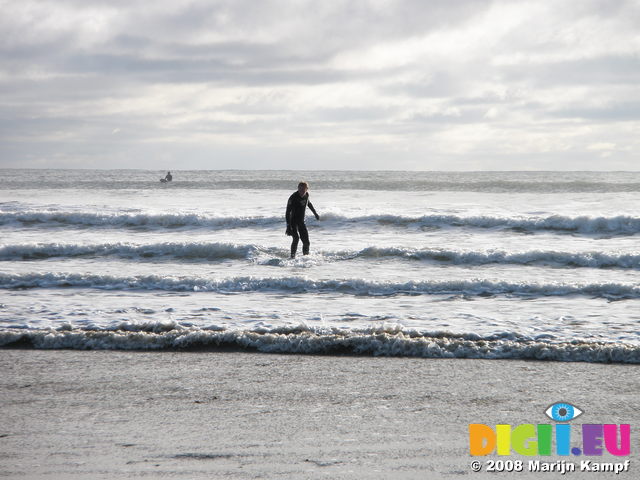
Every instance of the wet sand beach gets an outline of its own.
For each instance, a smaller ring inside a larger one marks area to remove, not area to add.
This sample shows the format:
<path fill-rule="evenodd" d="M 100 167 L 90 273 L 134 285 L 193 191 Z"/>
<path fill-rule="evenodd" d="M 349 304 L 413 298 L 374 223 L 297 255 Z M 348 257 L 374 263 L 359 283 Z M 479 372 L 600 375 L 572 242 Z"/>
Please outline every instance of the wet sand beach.
<path fill-rule="evenodd" d="M 607 455 L 598 460 L 613 462 L 631 459 L 631 470 L 616 477 L 636 478 L 639 442 L 635 430 L 639 418 L 638 399 L 640 380 L 638 366 L 632 365 L 498 360 L 455 360 L 266 354 L 242 352 L 145 352 L 0 349 L 2 421 L 0 428 L 0 476 L 11 478 L 232 478 L 347 478 L 506 478 L 514 474 L 474 473 L 470 466 L 468 427 L 470 423 L 500 424 L 554 423 L 543 414 L 547 406 L 558 401 L 570 402 L 584 410 L 580 423 L 631 423 L 631 456 L 620 459 Z M 544 475 L 548 478 L 611 478 L 612 474 L 576 473 Z M 482 460 L 528 459 L 517 455 L 506 457 L 477 457 Z M 519 472 L 516 478 L 539 478 L 540 473 Z M 560 458 L 553 456 L 542 459 L 554 462 Z M 579 457 L 563 458 L 578 463 Z"/>

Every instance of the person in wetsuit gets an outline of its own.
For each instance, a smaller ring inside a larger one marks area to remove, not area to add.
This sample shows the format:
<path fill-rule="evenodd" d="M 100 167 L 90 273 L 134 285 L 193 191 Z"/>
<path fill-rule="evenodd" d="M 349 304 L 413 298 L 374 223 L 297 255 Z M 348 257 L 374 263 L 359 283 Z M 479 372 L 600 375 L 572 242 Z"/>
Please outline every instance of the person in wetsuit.
<path fill-rule="evenodd" d="M 291 247 L 291 258 L 295 258 L 297 250 L 299 239 L 302 239 L 303 245 L 303 255 L 308 255 L 310 243 L 307 228 L 304 221 L 307 205 L 313 213 L 317 221 L 320 217 L 309 200 L 308 185 L 306 182 L 300 182 L 298 186 L 298 190 L 291 195 L 288 199 L 285 218 L 287 223 L 286 235 L 293 237 Z"/>
<path fill-rule="evenodd" d="M 165 181 L 167 182 L 171 182 L 172 180 L 172 176 L 170 170 L 165 177 Z"/>

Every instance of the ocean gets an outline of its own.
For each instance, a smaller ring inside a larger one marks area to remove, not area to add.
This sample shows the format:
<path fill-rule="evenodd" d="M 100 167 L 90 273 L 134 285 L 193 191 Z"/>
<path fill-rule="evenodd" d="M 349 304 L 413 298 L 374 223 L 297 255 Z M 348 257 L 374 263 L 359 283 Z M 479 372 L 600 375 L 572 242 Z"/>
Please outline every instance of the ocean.
<path fill-rule="evenodd" d="M 139 350 L 244 350 L 298 354 L 360 355 L 640 363 L 640 172 L 523 172 L 173 171 L 172 183 L 160 183 L 165 171 L 125 170 L 3 170 L 0 186 L 0 348 Z M 311 255 L 289 259 L 290 237 L 285 236 L 285 203 L 301 179 L 310 182 L 310 199 L 321 217 L 318 222 L 308 210 L 307 221 L 311 242 Z"/>

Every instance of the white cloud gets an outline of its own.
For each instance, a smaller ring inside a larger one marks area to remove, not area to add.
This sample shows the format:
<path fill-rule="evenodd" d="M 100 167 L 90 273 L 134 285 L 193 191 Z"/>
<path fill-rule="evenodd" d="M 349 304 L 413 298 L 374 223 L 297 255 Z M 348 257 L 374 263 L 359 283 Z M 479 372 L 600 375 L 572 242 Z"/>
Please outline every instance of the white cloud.
<path fill-rule="evenodd" d="M 587 149 L 590 150 L 600 151 L 607 150 L 612 150 L 616 149 L 616 144 L 614 143 L 608 143 L 603 142 L 599 143 L 595 143 L 588 146 Z"/>

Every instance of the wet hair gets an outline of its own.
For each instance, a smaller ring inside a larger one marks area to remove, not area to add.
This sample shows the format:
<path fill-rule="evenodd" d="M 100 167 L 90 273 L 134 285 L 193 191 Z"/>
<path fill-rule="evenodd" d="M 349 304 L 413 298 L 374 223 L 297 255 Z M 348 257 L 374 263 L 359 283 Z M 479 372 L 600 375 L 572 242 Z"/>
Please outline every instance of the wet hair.
<path fill-rule="evenodd" d="M 306 188 L 308 191 L 309 187 L 309 186 L 307 182 L 306 181 L 302 181 L 298 184 L 298 188 L 300 188 L 302 186 Z"/>

